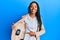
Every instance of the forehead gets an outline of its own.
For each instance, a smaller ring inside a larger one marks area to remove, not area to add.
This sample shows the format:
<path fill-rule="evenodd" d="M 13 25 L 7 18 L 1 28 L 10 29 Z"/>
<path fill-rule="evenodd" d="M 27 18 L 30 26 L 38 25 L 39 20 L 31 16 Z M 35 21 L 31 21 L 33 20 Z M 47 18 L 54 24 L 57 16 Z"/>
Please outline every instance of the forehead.
<path fill-rule="evenodd" d="M 36 3 L 32 3 L 31 6 L 37 6 L 37 4 Z"/>

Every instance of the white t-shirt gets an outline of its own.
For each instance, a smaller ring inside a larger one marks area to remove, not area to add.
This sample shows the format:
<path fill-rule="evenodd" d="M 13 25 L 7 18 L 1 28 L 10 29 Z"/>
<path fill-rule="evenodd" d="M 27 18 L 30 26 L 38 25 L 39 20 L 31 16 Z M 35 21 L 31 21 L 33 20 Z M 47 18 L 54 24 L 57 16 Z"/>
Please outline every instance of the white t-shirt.
<path fill-rule="evenodd" d="M 38 25 L 37 18 L 36 17 L 32 18 L 28 15 L 30 14 L 27 14 L 25 19 L 26 27 L 26 32 L 31 32 L 29 31 L 37 32 Z M 28 34 L 25 34 L 24 40 L 36 40 L 36 39 L 33 35 L 32 37 Z"/>

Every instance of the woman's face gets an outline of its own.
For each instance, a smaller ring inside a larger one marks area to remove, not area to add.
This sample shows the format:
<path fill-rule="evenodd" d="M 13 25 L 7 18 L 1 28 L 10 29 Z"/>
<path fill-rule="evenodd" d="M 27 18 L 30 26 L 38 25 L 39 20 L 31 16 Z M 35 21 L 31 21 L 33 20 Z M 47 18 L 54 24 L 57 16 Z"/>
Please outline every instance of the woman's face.
<path fill-rule="evenodd" d="M 30 7 L 31 14 L 32 12 L 33 14 L 37 12 L 37 7 L 36 3 L 32 3 Z"/>

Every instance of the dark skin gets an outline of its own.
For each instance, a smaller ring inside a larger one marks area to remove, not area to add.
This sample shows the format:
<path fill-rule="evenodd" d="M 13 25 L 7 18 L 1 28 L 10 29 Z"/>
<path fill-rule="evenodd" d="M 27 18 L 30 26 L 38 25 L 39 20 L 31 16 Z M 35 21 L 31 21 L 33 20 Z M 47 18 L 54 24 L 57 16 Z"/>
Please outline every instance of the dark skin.
<path fill-rule="evenodd" d="M 30 31 L 29 35 L 30 33 L 30 36 L 35 36 L 36 38 L 36 36 L 35 32 Z"/>
<path fill-rule="evenodd" d="M 37 11 L 37 5 L 34 3 L 32 3 L 30 9 L 31 13 L 28 15 L 33 19 L 34 18 Z M 35 36 L 36 38 L 36 33 L 31 31 L 30 31 L 29 35 L 31 36 Z"/>

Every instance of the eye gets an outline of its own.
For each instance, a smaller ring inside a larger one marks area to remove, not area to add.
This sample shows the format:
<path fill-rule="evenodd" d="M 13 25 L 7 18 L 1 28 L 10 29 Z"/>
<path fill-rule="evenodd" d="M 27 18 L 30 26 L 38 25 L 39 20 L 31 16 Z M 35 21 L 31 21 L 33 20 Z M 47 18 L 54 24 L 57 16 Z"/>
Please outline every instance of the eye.
<path fill-rule="evenodd" d="M 31 5 L 31 8 L 33 8 L 33 5 Z"/>
<path fill-rule="evenodd" d="M 37 8 L 37 6 L 34 7 Z"/>

